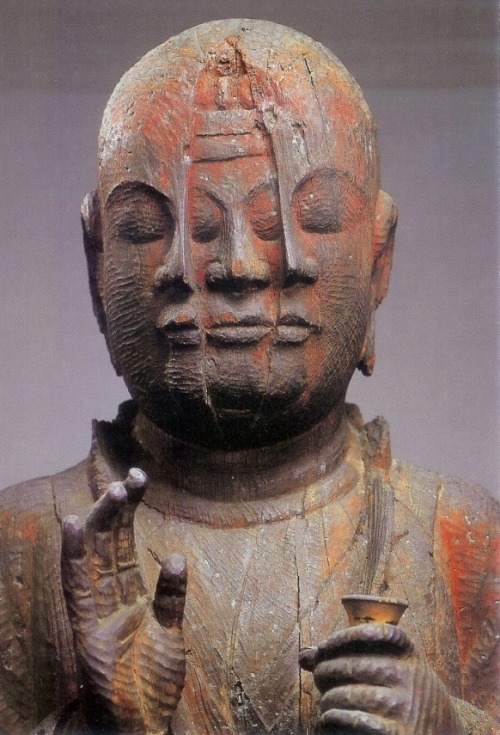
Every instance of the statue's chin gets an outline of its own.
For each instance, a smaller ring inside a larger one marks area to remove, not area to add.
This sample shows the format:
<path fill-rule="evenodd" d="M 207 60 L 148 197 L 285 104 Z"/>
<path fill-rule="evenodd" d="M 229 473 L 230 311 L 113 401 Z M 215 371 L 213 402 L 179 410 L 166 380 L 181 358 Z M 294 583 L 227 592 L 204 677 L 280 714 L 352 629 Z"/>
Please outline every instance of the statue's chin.
<path fill-rule="evenodd" d="M 307 431 L 326 416 L 344 396 L 343 384 L 316 380 L 306 372 L 303 360 L 294 352 L 289 359 L 280 359 L 271 371 L 264 369 L 265 365 L 249 359 L 249 354 L 238 355 L 236 370 L 230 360 L 218 359 L 204 365 L 204 369 L 158 372 L 155 380 L 148 381 L 146 390 L 135 392 L 141 411 L 164 432 L 183 441 L 213 449 L 241 450 L 268 446 L 297 436 Z"/>
<path fill-rule="evenodd" d="M 289 433 L 293 435 L 301 431 L 291 427 L 290 409 L 301 404 L 301 392 L 296 386 L 278 396 L 261 391 L 249 390 L 241 391 L 237 394 L 230 390 L 212 395 L 207 392 L 204 396 L 196 395 L 173 389 L 166 390 L 158 388 L 147 395 L 138 397 L 139 408 L 161 430 L 183 441 L 215 449 L 239 450 L 258 447 L 286 439 Z"/>
<path fill-rule="evenodd" d="M 206 399 L 217 413 L 223 415 L 244 415 L 252 414 L 256 420 L 266 420 L 275 414 L 285 410 L 293 403 L 297 402 L 307 389 L 307 376 L 303 359 L 296 359 L 278 364 L 271 371 L 268 361 L 261 356 L 248 353 L 234 355 L 234 360 L 224 359 L 225 355 L 219 355 L 206 365 Z"/>

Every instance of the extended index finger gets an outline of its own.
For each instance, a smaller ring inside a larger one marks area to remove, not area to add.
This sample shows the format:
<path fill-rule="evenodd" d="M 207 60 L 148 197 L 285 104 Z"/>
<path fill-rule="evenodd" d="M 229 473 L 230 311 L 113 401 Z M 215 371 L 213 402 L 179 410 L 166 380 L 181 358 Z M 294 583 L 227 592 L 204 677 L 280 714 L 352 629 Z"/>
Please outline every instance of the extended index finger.
<path fill-rule="evenodd" d="M 147 488 L 148 480 L 146 473 L 141 469 L 133 467 L 134 468 L 130 468 L 127 476 L 123 483 L 127 493 L 129 503 L 131 507 L 136 507 L 142 499 Z"/>
<path fill-rule="evenodd" d="M 146 491 L 148 480 L 146 473 L 138 468 L 131 468 L 128 473 L 127 478 L 123 481 L 122 485 L 126 492 L 127 496 L 127 501 L 122 510 L 116 528 L 116 558 L 118 571 L 124 571 L 136 565 L 135 541 L 134 528 L 134 519 L 136 510 Z"/>
<path fill-rule="evenodd" d="M 116 528 L 127 501 L 127 494 L 122 483 L 115 482 L 110 484 L 107 491 L 94 505 L 87 519 L 85 526 L 85 541 L 88 557 L 88 570 L 97 611 L 98 618 L 105 618 L 112 614 L 117 608 L 120 598 L 120 592 L 117 578 L 116 545 Z"/>

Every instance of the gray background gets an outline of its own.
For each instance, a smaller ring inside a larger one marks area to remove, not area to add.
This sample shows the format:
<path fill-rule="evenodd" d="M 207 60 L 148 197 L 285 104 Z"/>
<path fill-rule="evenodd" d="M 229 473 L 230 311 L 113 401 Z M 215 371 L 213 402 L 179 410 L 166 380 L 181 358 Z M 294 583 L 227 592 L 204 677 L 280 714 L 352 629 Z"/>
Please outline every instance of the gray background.
<path fill-rule="evenodd" d="M 390 420 L 394 455 L 430 468 L 481 482 L 495 492 L 498 487 L 497 282 L 496 40 L 496 3 L 477 0 L 362 0 L 314 1 L 145 0 L 2 0 L 0 6 L 0 156 L 2 195 L 0 201 L 0 297 L 2 302 L 0 381 L 0 486 L 62 469 L 87 455 L 92 417 L 111 418 L 127 392 L 113 372 L 92 315 L 79 228 L 79 204 L 96 179 L 96 139 L 103 107 L 120 75 L 148 50 L 189 26 L 220 17 L 260 17 L 290 25 L 331 47 L 357 78 L 378 120 L 385 189 L 398 201 L 400 219 L 391 293 L 377 314 L 377 371 L 372 378 L 355 377 L 348 397 L 360 404 L 366 420 L 381 412 Z"/>

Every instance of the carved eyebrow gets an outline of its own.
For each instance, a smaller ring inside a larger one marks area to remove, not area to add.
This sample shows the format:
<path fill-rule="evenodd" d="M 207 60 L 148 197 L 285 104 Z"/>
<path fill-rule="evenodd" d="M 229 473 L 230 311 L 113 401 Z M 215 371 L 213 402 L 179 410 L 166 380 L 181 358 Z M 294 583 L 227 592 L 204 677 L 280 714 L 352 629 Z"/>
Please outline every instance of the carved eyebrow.
<path fill-rule="evenodd" d="M 108 195 L 105 202 L 105 207 L 114 205 L 118 201 L 122 201 L 126 198 L 144 194 L 165 200 L 171 207 L 171 200 L 164 193 L 149 185 L 143 182 L 138 181 L 122 182 L 114 187 Z"/>
<path fill-rule="evenodd" d="M 294 189 L 293 194 L 294 198 L 298 194 L 303 186 L 310 181 L 312 181 L 318 177 L 323 177 L 328 180 L 329 179 L 333 182 L 345 182 L 351 187 L 357 190 L 358 193 L 364 198 L 368 198 L 367 194 L 356 181 L 352 173 L 343 169 L 337 169 L 330 167 L 322 167 L 308 172 L 297 184 Z"/>
<path fill-rule="evenodd" d="M 249 202 L 253 198 L 258 195 L 265 192 L 271 192 L 279 196 L 279 190 L 277 178 L 274 175 L 270 180 L 257 185 L 251 189 L 249 193 L 245 197 L 245 202 Z"/>
<path fill-rule="evenodd" d="M 204 186 L 196 185 L 193 189 L 194 196 L 202 197 L 206 197 L 218 206 L 222 210 L 226 210 L 223 202 L 216 193 L 215 193 L 210 189 Z"/>

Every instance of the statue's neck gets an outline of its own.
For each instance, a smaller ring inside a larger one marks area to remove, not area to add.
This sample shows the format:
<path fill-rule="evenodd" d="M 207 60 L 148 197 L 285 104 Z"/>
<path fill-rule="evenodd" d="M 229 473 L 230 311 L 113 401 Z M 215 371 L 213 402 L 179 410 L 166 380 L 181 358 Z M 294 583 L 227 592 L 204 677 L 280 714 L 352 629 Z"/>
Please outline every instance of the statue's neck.
<path fill-rule="evenodd" d="M 327 418 L 304 434 L 272 446 L 238 451 L 214 450 L 188 444 L 166 434 L 140 413 L 136 416 L 131 435 L 140 446 L 145 456 L 151 458 L 150 466 L 145 468 L 154 483 L 162 483 L 185 493 L 221 501 L 247 501 L 275 497 L 313 484 L 330 475 L 341 462 L 346 450 L 346 423 L 343 406 L 340 410 L 331 413 Z"/>
<path fill-rule="evenodd" d="M 305 515 L 364 486 L 367 459 L 370 464 L 391 463 L 386 423 L 379 418 L 365 428 L 356 406 L 343 406 L 340 414 L 332 415 L 303 435 L 267 448 L 234 452 L 216 451 L 187 444 L 165 434 L 142 415 L 137 413 L 133 402 L 121 405 L 118 418 L 112 422 L 94 422 L 89 474 L 92 492 L 95 500 L 103 494 L 111 481 L 125 478 L 130 466 L 137 466 L 146 471 L 151 481 L 143 502 L 152 510 L 156 510 L 165 518 L 176 518 L 220 527 L 237 528 Z M 375 427 L 382 422 L 385 430 Z"/>

